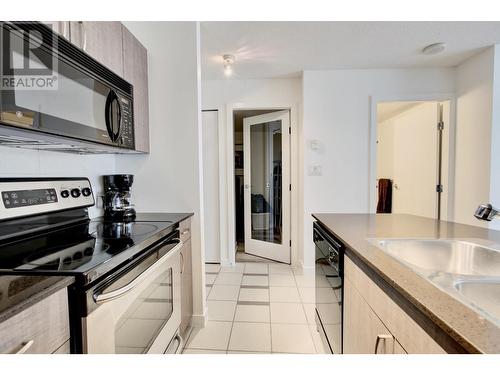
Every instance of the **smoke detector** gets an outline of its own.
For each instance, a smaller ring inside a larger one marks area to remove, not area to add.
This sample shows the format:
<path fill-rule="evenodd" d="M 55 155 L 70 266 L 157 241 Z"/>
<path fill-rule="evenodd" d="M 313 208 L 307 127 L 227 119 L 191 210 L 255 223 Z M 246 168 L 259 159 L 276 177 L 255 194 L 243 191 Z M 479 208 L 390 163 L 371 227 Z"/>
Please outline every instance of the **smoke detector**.
<path fill-rule="evenodd" d="M 440 53 L 444 51 L 446 47 L 446 44 L 441 42 L 437 43 L 435 43 L 428 45 L 422 49 L 422 53 L 425 55 L 434 55 Z"/>

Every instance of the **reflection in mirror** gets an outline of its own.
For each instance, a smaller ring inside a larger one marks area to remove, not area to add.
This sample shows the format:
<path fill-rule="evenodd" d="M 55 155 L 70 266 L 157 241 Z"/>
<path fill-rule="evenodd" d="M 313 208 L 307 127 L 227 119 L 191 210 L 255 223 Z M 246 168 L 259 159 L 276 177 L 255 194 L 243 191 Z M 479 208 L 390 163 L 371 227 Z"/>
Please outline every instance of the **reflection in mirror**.
<path fill-rule="evenodd" d="M 282 128 L 281 121 L 275 121 L 253 125 L 250 130 L 251 162 L 251 217 L 252 239 L 281 244 L 282 240 Z"/>

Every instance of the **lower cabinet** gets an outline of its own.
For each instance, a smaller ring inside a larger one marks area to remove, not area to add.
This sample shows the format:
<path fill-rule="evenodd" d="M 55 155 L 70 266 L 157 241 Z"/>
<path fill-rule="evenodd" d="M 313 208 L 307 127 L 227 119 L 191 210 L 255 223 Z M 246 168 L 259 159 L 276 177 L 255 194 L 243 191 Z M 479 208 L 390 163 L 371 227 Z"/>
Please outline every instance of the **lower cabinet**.
<path fill-rule="evenodd" d="M 344 333 L 343 337 L 344 353 L 349 354 L 405 354 L 409 353 L 432 354 L 443 354 L 447 352 L 394 301 L 357 266 L 346 255 L 345 259 L 344 310 Z"/>
<path fill-rule="evenodd" d="M 64 288 L 29 307 L 8 319 L 0 324 L 0 354 L 36 354 L 69 353 L 69 340 L 70 336 L 69 327 L 69 318 L 67 289 Z"/>
<path fill-rule="evenodd" d="M 394 349 L 395 339 L 390 332 L 359 293 L 350 281 L 347 278 L 344 285 L 344 338 L 343 347 L 344 353 L 383 354 L 394 354 Z"/>
<path fill-rule="evenodd" d="M 181 295 L 182 293 L 181 302 L 181 324 L 180 331 L 181 335 L 185 340 L 190 328 L 191 325 L 191 321 L 193 313 L 193 295 L 192 272 L 192 254 L 190 228 L 190 220 L 189 219 L 180 223 L 181 240 L 183 241 L 183 246 L 181 249 Z"/>

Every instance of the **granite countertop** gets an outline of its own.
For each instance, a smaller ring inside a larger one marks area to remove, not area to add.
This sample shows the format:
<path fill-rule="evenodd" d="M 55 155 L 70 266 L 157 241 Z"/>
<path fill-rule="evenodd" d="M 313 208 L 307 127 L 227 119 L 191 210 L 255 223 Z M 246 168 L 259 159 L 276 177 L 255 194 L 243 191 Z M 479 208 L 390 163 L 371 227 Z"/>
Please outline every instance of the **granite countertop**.
<path fill-rule="evenodd" d="M 0 275 L 0 323 L 19 313 L 29 307 L 58 291 L 74 283 L 74 277 L 44 276 L 30 276 L 8 275 Z"/>
<path fill-rule="evenodd" d="M 446 293 L 418 274 L 367 241 L 370 238 L 384 238 L 471 239 L 500 243 L 500 231 L 489 230 L 484 228 L 436 220 L 417 216 L 398 214 L 312 214 L 315 218 L 335 236 L 344 242 L 348 248 L 426 316 L 442 329 L 468 352 L 491 353 L 500 353 L 500 327 L 486 319 L 467 306 Z"/>

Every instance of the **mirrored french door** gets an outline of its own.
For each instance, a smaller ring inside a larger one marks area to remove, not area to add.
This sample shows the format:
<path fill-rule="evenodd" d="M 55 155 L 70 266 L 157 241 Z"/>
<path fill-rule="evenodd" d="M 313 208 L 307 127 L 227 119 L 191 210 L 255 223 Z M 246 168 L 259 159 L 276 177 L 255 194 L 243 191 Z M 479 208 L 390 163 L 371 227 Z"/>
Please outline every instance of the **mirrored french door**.
<path fill-rule="evenodd" d="M 243 123 L 244 141 L 244 196 L 245 230 L 245 252 L 254 255 L 290 264 L 290 140 L 289 132 L 290 126 L 290 116 L 289 111 L 280 111 L 257 116 L 245 118 Z"/>

